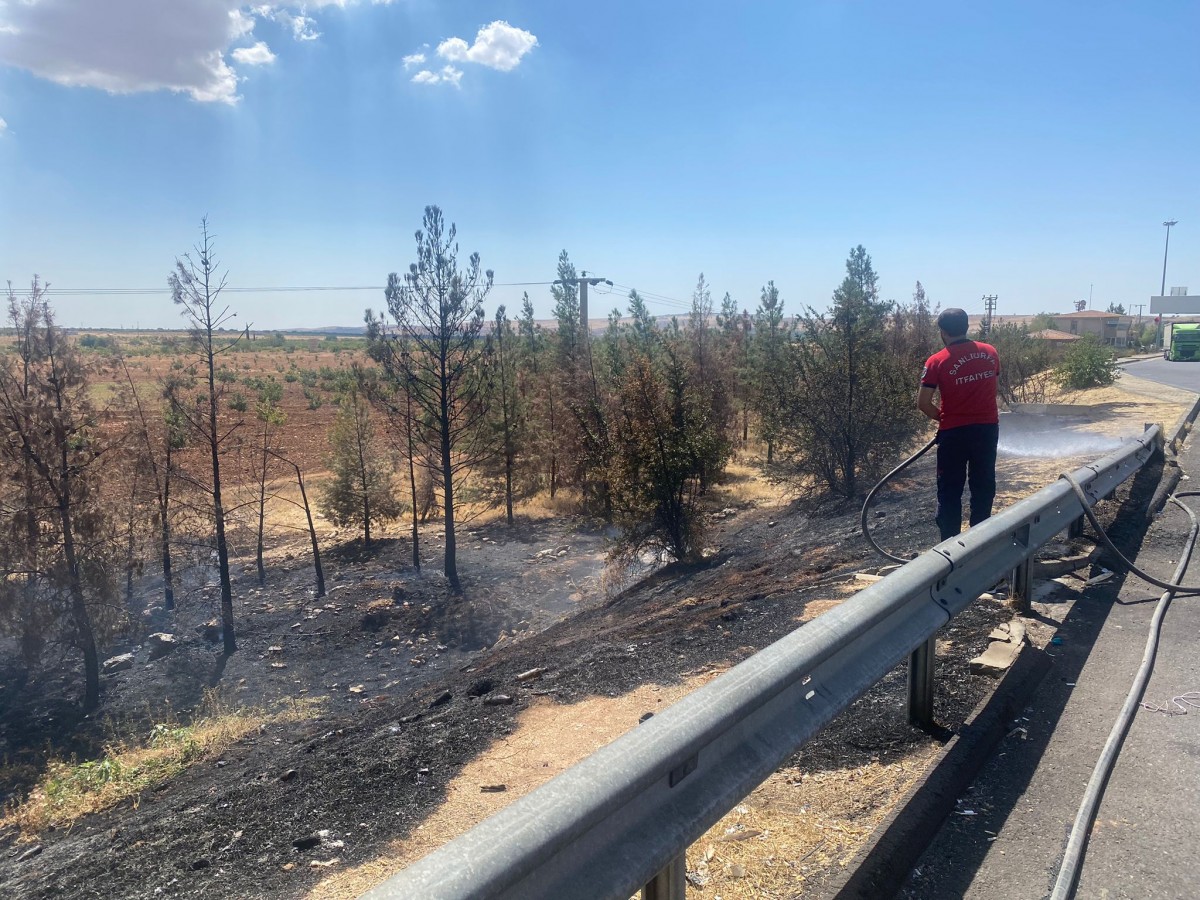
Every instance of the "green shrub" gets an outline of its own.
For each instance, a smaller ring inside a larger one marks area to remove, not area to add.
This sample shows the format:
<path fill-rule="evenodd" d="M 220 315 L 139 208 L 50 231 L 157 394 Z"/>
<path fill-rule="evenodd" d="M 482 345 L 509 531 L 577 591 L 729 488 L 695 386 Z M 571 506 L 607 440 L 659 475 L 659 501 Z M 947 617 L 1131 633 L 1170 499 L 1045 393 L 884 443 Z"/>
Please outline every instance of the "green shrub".
<path fill-rule="evenodd" d="M 1054 370 L 1055 379 L 1062 387 L 1076 390 L 1113 384 L 1120 374 L 1115 355 L 1111 349 L 1101 344 L 1097 338 L 1089 335 L 1071 345 L 1065 353 L 1062 360 Z"/>
<path fill-rule="evenodd" d="M 118 342 L 114 337 L 90 334 L 83 334 L 78 339 L 78 346 L 83 349 L 93 350 L 105 353 L 111 353 L 116 352 L 119 348 Z"/>

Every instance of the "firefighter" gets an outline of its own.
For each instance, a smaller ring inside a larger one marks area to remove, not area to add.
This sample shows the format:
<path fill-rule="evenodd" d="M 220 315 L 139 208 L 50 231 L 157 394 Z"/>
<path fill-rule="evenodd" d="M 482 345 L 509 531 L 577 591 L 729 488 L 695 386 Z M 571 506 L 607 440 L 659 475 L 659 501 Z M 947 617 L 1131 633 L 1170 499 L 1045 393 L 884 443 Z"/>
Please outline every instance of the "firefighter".
<path fill-rule="evenodd" d="M 962 493 L 967 484 L 970 489 L 970 526 L 990 517 L 996 489 L 995 469 L 998 435 L 997 382 L 1000 370 L 998 354 L 992 345 L 967 338 L 968 316 L 964 310 L 950 307 L 940 314 L 937 321 L 944 349 L 928 358 L 922 373 L 917 401 L 919 410 L 938 424 L 937 449 L 937 522 L 943 542 L 962 530 Z"/>

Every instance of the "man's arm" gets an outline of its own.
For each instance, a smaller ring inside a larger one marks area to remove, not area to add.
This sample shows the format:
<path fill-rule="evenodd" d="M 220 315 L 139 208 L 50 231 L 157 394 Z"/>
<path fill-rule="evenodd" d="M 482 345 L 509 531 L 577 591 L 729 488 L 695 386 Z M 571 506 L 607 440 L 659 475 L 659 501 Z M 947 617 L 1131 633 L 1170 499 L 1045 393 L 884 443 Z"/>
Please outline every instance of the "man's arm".
<path fill-rule="evenodd" d="M 941 410 L 934 398 L 936 389 L 925 385 L 921 385 L 918 395 L 917 402 L 918 409 L 929 418 L 936 422 L 940 422 Z"/>

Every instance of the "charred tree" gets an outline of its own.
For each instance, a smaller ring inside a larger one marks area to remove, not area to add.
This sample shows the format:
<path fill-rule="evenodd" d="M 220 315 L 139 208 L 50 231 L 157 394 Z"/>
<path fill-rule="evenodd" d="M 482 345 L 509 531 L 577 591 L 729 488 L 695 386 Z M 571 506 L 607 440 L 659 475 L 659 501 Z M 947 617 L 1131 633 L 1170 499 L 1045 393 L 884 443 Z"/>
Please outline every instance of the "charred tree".
<path fill-rule="evenodd" d="M 201 238 L 191 252 L 176 260 L 176 269 L 168 278 L 174 302 L 181 307 L 181 314 L 189 324 L 191 348 L 194 357 L 193 370 L 202 383 L 204 393 L 195 407 L 179 402 L 175 408 L 186 420 L 191 431 L 208 452 L 211 469 L 211 482 L 200 486 L 211 499 L 220 588 L 223 645 L 226 656 L 236 652 L 228 542 L 226 536 L 226 512 L 222 494 L 221 461 L 223 446 L 237 425 L 227 425 L 223 432 L 219 412 L 223 389 L 216 379 L 216 359 L 235 346 L 242 334 L 239 330 L 231 340 L 223 335 L 224 328 L 237 316 L 219 298 L 225 286 L 225 276 L 217 273 L 219 265 L 214 255 L 214 240 L 205 217 L 201 222 Z"/>

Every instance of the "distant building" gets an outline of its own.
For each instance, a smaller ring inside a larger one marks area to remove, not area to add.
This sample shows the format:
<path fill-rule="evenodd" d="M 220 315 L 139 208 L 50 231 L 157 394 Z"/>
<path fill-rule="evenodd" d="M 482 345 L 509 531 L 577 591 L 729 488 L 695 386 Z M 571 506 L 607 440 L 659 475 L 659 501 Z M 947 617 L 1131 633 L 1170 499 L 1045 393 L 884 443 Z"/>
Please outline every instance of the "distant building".
<path fill-rule="evenodd" d="M 1075 334 L 1055 329 L 1046 329 L 1030 333 L 1030 337 L 1050 342 L 1054 344 L 1061 344 L 1063 345 L 1084 339 L 1081 334 Z"/>
<path fill-rule="evenodd" d="M 1130 334 L 1134 321 L 1134 317 L 1095 310 L 1084 311 L 1061 314 L 1053 316 L 1053 330 L 1064 332 L 1069 335 L 1081 337 L 1092 335 L 1100 339 L 1103 344 L 1116 347 L 1124 347 L 1130 344 Z"/>

